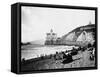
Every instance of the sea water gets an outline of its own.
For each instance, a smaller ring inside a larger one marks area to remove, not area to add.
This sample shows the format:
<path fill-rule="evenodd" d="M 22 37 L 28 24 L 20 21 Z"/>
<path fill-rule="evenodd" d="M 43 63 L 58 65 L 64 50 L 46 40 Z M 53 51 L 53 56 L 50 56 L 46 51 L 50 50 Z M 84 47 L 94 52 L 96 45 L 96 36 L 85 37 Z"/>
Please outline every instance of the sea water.
<path fill-rule="evenodd" d="M 21 51 L 21 59 L 26 58 L 24 59 L 29 59 L 39 57 L 42 55 L 46 55 L 55 54 L 56 52 L 60 52 L 68 50 L 70 50 L 74 47 L 76 46 L 67 46 L 61 45 L 63 46 L 59 45 L 61 46 L 48 46 L 34 47 L 34 46 L 30 48 L 22 50 Z"/>

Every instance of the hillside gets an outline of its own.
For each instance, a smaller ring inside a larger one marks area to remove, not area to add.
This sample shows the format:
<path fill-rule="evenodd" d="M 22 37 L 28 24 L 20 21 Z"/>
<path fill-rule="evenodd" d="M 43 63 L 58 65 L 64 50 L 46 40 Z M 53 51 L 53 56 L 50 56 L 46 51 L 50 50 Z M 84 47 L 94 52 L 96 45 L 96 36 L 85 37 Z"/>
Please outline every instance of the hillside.
<path fill-rule="evenodd" d="M 73 30 L 67 34 L 61 37 L 63 38 L 61 40 L 62 44 L 72 44 L 70 43 L 75 44 L 81 44 L 79 43 L 83 44 L 81 43 L 87 43 L 85 42 L 90 43 L 92 42 L 93 44 L 94 40 L 94 35 L 95 31 L 94 33 L 95 29 L 95 25 L 94 24 L 90 24 L 88 25 L 79 27 Z"/>

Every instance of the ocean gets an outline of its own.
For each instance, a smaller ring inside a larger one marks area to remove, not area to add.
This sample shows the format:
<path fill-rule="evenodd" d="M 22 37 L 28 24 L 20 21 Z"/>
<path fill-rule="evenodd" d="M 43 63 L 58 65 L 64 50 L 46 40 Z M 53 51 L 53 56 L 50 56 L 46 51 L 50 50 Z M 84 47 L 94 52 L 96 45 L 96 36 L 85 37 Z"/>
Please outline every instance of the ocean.
<path fill-rule="evenodd" d="M 51 46 L 47 45 L 49 46 L 38 46 L 40 47 L 36 46 L 38 47 L 34 46 L 36 47 L 32 46 L 34 47 L 30 46 L 32 47 L 27 47 L 26 49 L 22 49 L 21 52 L 21 59 L 25 58 L 25 60 L 34 58 L 39 57 L 42 55 L 46 55 L 55 54 L 56 52 L 60 52 L 68 50 L 70 50 L 74 47 L 76 46 L 66 46 L 62 45 L 56 46 Z"/>

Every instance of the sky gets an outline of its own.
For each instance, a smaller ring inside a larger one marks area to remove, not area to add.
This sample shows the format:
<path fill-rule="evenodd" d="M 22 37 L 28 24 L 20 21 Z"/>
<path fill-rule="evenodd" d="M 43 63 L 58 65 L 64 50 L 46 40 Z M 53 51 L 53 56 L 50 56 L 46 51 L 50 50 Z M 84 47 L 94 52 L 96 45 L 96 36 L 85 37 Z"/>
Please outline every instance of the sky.
<path fill-rule="evenodd" d="M 22 17 L 21 22 L 21 35 L 22 33 L 21 40 L 23 42 L 28 42 L 40 40 L 45 40 L 46 36 L 46 33 L 50 32 L 50 31 L 52 28 L 54 32 L 57 33 L 57 36 L 60 37 L 66 34 L 72 30 L 80 26 L 83 26 L 89 24 L 90 21 L 93 24 L 95 24 L 95 11 L 93 10 L 83 10 L 71 9 L 67 9 L 51 8 L 38 7 L 26 6 L 22 6 L 21 11 L 21 17 L 22 15 L 21 19 Z"/>

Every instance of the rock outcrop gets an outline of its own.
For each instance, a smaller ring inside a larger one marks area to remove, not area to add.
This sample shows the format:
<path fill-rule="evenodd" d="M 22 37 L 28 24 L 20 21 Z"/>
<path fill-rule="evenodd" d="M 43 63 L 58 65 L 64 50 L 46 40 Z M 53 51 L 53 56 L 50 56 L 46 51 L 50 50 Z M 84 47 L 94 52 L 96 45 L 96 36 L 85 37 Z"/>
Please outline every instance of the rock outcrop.
<path fill-rule="evenodd" d="M 79 27 L 73 30 L 67 34 L 63 36 L 62 36 L 61 40 L 62 44 L 75 45 L 82 45 L 85 44 L 83 45 L 87 44 L 86 45 L 90 43 L 91 44 L 93 44 L 95 41 L 94 37 L 95 39 L 95 25 L 94 24 L 90 24 L 88 25 Z"/>

